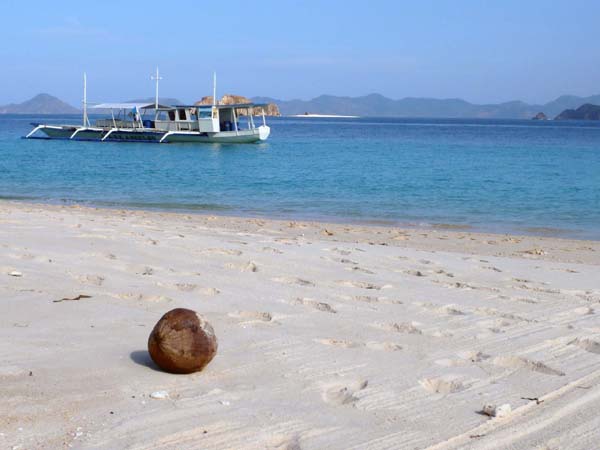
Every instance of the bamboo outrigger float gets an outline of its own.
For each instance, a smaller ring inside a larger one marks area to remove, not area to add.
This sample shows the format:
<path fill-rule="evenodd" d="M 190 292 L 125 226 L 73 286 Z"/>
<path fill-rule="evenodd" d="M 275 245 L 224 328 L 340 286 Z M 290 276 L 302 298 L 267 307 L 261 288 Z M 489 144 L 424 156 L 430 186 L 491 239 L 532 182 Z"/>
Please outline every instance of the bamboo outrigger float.
<path fill-rule="evenodd" d="M 250 103 L 227 105 L 216 104 L 216 75 L 214 80 L 212 105 L 160 105 L 158 99 L 158 83 L 160 79 L 158 70 L 153 78 L 156 82 L 156 98 L 154 103 L 101 103 L 89 107 L 93 110 L 111 111 L 111 117 L 106 119 L 97 119 L 92 126 L 88 116 L 87 89 L 87 81 L 84 73 L 83 120 L 81 125 L 54 125 L 33 123 L 34 129 L 24 138 L 29 139 L 57 139 L 81 141 L 167 143 L 178 142 L 203 143 L 251 143 L 267 140 L 271 130 L 266 124 L 263 108 L 262 123 L 258 127 L 255 123 L 254 109 L 267 105 Z"/>

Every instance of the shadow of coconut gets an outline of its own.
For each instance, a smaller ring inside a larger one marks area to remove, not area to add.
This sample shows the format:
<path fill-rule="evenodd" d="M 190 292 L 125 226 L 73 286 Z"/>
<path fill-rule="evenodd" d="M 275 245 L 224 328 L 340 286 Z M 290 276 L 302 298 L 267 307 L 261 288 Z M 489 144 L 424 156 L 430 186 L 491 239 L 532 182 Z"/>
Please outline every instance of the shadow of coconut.
<path fill-rule="evenodd" d="M 153 361 L 150 356 L 149 352 L 146 350 L 137 350 L 139 351 L 134 351 L 130 353 L 130 359 L 137 364 L 151 369 L 155 371 L 163 372 Z"/>

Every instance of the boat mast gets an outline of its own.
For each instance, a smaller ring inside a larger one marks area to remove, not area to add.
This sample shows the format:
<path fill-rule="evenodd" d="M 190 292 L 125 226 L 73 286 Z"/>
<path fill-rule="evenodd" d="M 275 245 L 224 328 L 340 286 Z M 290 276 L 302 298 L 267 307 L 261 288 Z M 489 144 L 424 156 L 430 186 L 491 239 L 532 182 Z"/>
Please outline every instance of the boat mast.
<path fill-rule="evenodd" d="M 156 74 L 155 76 L 151 76 L 151 79 L 156 81 L 155 100 L 155 110 L 159 109 L 158 108 L 159 100 L 159 80 L 162 80 L 162 77 L 159 76 L 159 69 L 157 66 L 156 70 Z"/>
<path fill-rule="evenodd" d="M 87 77 L 85 72 L 84 71 L 83 78 L 83 126 L 85 127 L 89 124 L 87 113 Z"/>
<path fill-rule="evenodd" d="M 217 104 L 216 92 L 217 88 L 217 77 L 216 72 L 213 72 L 213 106 L 216 106 Z"/>

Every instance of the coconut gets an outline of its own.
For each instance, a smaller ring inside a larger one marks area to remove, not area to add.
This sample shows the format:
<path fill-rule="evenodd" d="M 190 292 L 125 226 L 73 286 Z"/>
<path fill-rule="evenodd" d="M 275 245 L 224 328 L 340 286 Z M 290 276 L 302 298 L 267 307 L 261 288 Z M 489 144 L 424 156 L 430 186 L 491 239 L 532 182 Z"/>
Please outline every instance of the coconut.
<path fill-rule="evenodd" d="M 194 311 L 182 308 L 177 308 L 166 313 L 157 323 L 149 336 L 148 345 L 148 351 L 153 361 L 162 369 L 171 373 L 185 374 L 200 371 L 212 360 L 217 351 L 218 343 L 212 326 L 201 316 Z"/>

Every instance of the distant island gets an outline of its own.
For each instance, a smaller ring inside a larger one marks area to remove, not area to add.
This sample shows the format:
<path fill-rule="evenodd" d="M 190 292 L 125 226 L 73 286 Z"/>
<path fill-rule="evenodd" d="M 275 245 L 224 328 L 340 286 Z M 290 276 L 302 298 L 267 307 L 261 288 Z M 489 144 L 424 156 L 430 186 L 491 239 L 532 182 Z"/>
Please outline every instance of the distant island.
<path fill-rule="evenodd" d="M 576 108 L 585 103 L 600 103 L 600 95 L 588 97 L 562 96 L 550 102 L 541 105 L 537 104 L 530 104 L 520 101 L 514 101 L 497 104 L 473 104 L 461 99 L 406 98 L 395 100 L 383 96 L 379 94 L 371 94 L 366 96 L 356 97 L 344 97 L 323 95 L 310 100 L 283 100 L 266 97 L 253 97 L 254 101 L 259 102 L 274 103 L 278 105 L 282 115 L 288 116 L 301 115 L 308 111 L 312 114 L 355 116 L 431 118 L 479 118 L 502 119 L 529 119 L 541 112 L 550 117 L 554 117 L 567 108 Z"/>
<path fill-rule="evenodd" d="M 554 120 L 600 120 L 600 106 L 587 103 L 583 105 L 576 109 L 567 109 L 560 113 Z"/>
<path fill-rule="evenodd" d="M 600 104 L 600 95 L 586 97 L 562 96 L 550 102 L 540 105 L 516 101 L 494 104 L 473 104 L 461 99 L 406 98 L 395 100 L 376 94 L 357 97 L 346 97 L 323 95 L 310 100 L 280 100 L 269 97 L 254 97 L 250 99 L 240 96 L 227 94 L 220 100 L 229 102 L 250 101 L 268 104 L 266 115 L 282 115 L 286 116 L 303 115 L 308 111 L 311 115 L 379 117 L 447 118 L 529 119 L 535 116 L 556 117 L 559 121 L 581 113 L 586 118 L 594 118 L 593 112 L 585 109 L 578 113 L 581 108 Z M 0 114 L 78 114 L 80 110 L 48 94 L 40 94 L 23 103 L 0 106 Z M 177 99 L 161 98 L 160 102 L 168 104 L 182 104 Z M 205 97 L 198 102 L 212 102 L 212 97 Z M 152 102 L 152 98 L 142 100 Z"/>
<path fill-rule="evenodd" d="M 0 114 L 77 114 L 81 111 L 55 97 L 48 94 L 43 93 L 37 95 L 29 100 L 19 104 L 9 104 L 4 106 L 0 106 Z"/>

